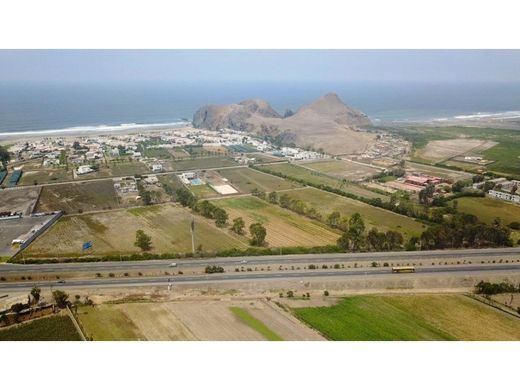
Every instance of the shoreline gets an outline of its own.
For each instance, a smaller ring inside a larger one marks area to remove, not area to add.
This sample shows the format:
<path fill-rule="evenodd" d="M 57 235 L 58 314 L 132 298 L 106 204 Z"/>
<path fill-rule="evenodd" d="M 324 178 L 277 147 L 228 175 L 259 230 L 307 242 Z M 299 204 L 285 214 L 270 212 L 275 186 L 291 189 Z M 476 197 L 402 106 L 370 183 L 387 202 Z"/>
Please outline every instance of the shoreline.
<path fill-rule="evenodd" d="M 181 121 L 177 122 L 156 124 L 133 124 L 127 127 L 120 125 L 116 126 L 112 126 L 85 128 L 80 127 L 50 130 L 20 132 L 0 133 L 0 144 L 7 144 L 11 142 L 18 142 L 37 138 L 41 139 L 54 138 L 86 137 L 103 135 L 107 136 L 112 134 L 117 135 L 136 134 L 134 133 L 161 131 L 179 129 L 191 127 L 191 122 Z"/>

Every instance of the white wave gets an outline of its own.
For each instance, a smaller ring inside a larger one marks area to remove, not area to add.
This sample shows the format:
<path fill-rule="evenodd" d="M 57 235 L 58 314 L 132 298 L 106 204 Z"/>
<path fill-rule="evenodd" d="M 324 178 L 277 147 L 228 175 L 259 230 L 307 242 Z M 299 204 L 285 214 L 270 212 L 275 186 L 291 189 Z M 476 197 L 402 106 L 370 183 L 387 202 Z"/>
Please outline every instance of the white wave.
<path fill-rule="evenodd" d="M 185 121 L 176 121 L 178 122 L 160 123 L 139 124 L 135 123 L 125 123 L 117 125 L 108 125 L 84 126 L 80 126 L 57 129 L 51 129 L 10 132 L 0 132 L 0 137 L 7 136 L 41 135 L 52 134 L 80 133 L 97 132 L 125 131 L 132 130 L 146 130 L 163 128 L 184 126 L 190 123 Z"/>
<path fill-rule="evenodd" d="M 505 111 L 507 112 L 489 113 L 483 113 L 479 112 L 474 114 L 466 115 L 459 115 L 454 117 L 454 119 L 506 119 L 510 119 L 519 118 L 520 116 L 520 111 Z"/>

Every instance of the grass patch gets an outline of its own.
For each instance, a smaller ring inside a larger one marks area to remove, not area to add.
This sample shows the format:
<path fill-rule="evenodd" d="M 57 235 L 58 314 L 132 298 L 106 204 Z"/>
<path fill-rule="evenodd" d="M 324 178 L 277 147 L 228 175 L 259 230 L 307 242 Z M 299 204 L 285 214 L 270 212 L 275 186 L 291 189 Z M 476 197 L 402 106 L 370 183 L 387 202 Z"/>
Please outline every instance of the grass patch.
<path fill-rule="evenodd" d="M 457 207 L 459 211 L 477 216 L 482 222 L 491 223 L 498 217 L 504 224 L 508 224 L 512 222 L 520 222 L 520 206 L 515 204 L 487 197 L 484 198 L 480 197 L 464 197 L 457 199 Z M 453 205 L 454 201 L 450 201 L 450 205 Z"/>
<path fill-rule="evenodd" d="M 269 341 L 282 341 L 285 340 L 267 327 L 264 323 L 253 316 L 245 309 L 238 307 L 230 307 L 230 309 L 235 316 L 246 324 L 250 327 L 258 332 Z"/>
<path fill-rule="evenodd" d="M 67 316 L 57 315 L 59 316 L 54 316 L 37 319 L 27 323 L 5 329 L 0 329 L 0 341 L 81 341 L 81 338 L 76 329 L 71 319 Z"/>
<path fill-rule="evenodd" d="M 361 296 L 345 298 L 336 305 L 329 307 L 305 308 L 295 309 L 296 315 L 328 338 L 334 340 L 378 340 L 395 341 L 424 340 L 520 340 L 520 321 L 512 317 L 462 295 L 397 295 L 395 296 Z"/>
<path fill-rule="evenodd" d="M 123 312 L 119 310 L 117 305 L 105 304 L 102 305 L 79 307 L 77 315 L 88 337 L 92 337 L 94 341 L 127 341 L 143 339 L 138 329 L 131 319 Z"/>

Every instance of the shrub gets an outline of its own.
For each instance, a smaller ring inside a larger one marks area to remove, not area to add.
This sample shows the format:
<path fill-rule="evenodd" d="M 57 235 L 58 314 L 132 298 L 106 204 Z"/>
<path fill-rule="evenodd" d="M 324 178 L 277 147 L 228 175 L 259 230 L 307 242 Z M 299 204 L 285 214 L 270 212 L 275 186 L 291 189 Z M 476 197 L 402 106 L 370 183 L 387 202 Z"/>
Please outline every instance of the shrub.
<path fill-rule="evenodd" d="M 96 273 L 96 277 L 102 277 L 102 274 L 100 273 Z"/>
<path fill-rule="evenodd" d="M 326 289 L 323 293 L 324 296 L 329 296 L 329 291 L 327 290 Z"/>
<path fill-rule="evenodd" d="M 292 290 L 288 290 L 290 291 L 287 291 L 287 298 L 293 298 L 294 296 L 294 292 Z"/>
<path fill-rule="evenodd" d="M 115 274 L 113 273 L 109 273 L 109 275 L 108 273 L 109 277 L 113 278 L 114 276 L 115 278 Z"/>
<path fill-rule="evenodd" d="M 222 266 L 218 266 L 214 265 L 212 266 L 207 266 L 205 269 L 205 273 L 209 274 L 218 273 L 222 273 L 224 272 L 224 268 Z"/>

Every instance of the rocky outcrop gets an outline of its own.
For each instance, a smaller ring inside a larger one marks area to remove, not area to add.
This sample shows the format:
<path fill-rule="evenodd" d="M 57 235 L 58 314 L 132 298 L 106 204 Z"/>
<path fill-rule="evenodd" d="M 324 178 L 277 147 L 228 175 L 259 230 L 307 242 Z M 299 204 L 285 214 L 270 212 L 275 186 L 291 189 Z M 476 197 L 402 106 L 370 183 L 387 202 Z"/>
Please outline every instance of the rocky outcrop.
<path fill-rule="evenodd" d="M 203 128 L 215 130 L 225 128 L 254 132 L 258 134 L 281 138 L 285 142 L 290 141 L 298 146 L 322 149 L 332 154 L 341 154 L 362 151 L 374 136 L 362 131 L 363 127 L 371 125 L 370 119 L 363 113 L 344 104 L 336 94 L 329 93 L 310 104 L 302 107 L 293 114 L 289 109 L 283 117 L 277 113 L 267 102 L 260 99 L 253 99 L 244 101 L 237 104 L 221 105 L 209 105 L 201 107 L 193 116 L 193 126 L 197 128 Z"/>

